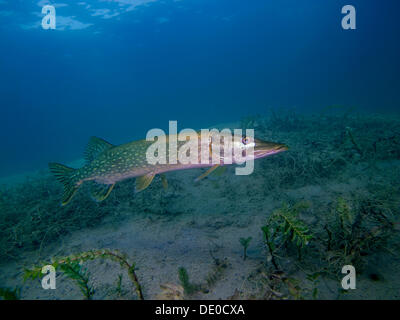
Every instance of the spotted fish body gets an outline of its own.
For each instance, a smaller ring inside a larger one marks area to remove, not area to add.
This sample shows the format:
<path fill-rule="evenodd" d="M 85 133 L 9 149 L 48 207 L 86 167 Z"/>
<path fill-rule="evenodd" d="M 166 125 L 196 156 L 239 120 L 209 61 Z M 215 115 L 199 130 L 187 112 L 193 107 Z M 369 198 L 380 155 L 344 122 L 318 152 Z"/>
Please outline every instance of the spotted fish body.
<path fill-rule="evenodd" d="M 183 164 L 179 163 L 173 164 L 160 164 L 152 165 L 148 163 L 146 156 L 147 149 L 153 142 L 144 140 L 140 140 L 117 146 L 111 146 L 101 153 L 94 159 L 89 158 L 87 164 L 76 172 L 77 178 L 80 183 L 85 181 L 92 180 L 102 184 L 113 184 L 119 181 L 134 177 L 143 176 L 149 174 L 156 174 L 183 169 L 212 166 L 214 164 Z M 167 138 L 166 147 L 166 158 L 169 158 L 169 147 Z M 101 139 L 92 137 L 92 141 L 98 144 Z M 177 142 L 177 148 L 179 148 L 184 142 Z"/>
<path fill-rule="evenodd" d="M 144 140 L 140 140 L 118 146 L 112 147 L 102 152 L 95 158 L 77 171 L 78 180 L 81 182 L 92 180 L 104 184 L 112 184 L 125 179 L 144 175 L 152 171 L 152 168 L 147 164 L 146 157 L 146 150 L 150 143 Z"/>
<path fill-rule="evenodd" d="M 117 146 L 111 144 L 102 139 L 95 137 L 91 138 L 85 151 L 85 156 L 86 164 L 82 167 L 78 169 L 73 169 L 58 163 L 50 163 L 49 168 L 58 180 L 64 184 L 64 192 L 62 200 L 62 205 L 66 205 L 72 198 L 82 183 L 91 181 L 92 185 L 91 192 L 95 200 L 101 201 L 108 197 L 114 186 L 118 182 L 130 178 L 136 177 L 136 192 L 141 191 L 148 187 L 156 174 L 161 174 L 163 184 L 165 188 L 167 184 L 164 174 L 165 172 L 185 169 L 205 167 L 211 167 L 210 172 L 219 165 L 212 164 L 212 159 L 210 153 L 210 160 L 207 164 L 201 163 L 200 154 L 201 142 L 200 135 L 196 134 L 198 140 L 199 154 L 199 163 L 195 164 L 190 163 L 186 164 L 181 163 L 169 164 L 168 161 L 164 164 L 150 164 L 147 159 L 146 154 L 147 149 L 154 143 L 151 141 L 143 140 L 135 141 Z M 268 152 L 257 157 L 261 157 L 288 149 L 285 145 L 257 140 L 265 149 L 268 145 Z M 166 136 L 165 158 L 169 160 L 169 142 L 170 136 Z M 187 141 L 177 141 L 177 151 Z M 206 176 L 209 172 L 208 171 L 199 178 Z M 257 154 L 257 145 L 255 149 L 255 154 Z"/>

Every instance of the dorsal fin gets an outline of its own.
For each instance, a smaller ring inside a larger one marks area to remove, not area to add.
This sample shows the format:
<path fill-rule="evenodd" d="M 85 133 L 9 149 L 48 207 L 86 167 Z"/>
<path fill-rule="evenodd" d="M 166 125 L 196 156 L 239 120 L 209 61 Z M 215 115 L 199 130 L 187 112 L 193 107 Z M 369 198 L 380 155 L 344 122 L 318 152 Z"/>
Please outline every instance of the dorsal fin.
<path fill-rule="evenodd" d="M 91 137 L 86 147 L 84 154 L 84 159 L 85 157 L 86 162 L 90 162 L 103 152 L 108 149 L 113 147 L 115 146 L 111 144 L 103 139 L 96 137 L 92 136 L 94 137 Z"/>

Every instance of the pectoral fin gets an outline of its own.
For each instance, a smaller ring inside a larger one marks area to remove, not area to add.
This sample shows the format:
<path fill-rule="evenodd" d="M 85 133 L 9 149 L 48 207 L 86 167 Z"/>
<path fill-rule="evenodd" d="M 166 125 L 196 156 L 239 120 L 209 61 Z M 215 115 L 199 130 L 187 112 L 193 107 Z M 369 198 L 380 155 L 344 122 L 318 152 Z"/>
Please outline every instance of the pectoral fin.
<path fill-rule="evenodd" d="M 197 178 L 196 177 L 195 182 L 199 181 L 200 180 L 201 180 L 206 177 L 221 165 L 217 164 L 207 170 L 206 172 L 201 175 Z"/>
<path fill-rule="evenodd" d="M 145 189 L 149 186 L 153 179 L 155 175 L 156 174 L 150 173 L 143 176 L 137 177 L 135 183 L 136 183 L 135 192 L 139 192 Z"/>
<path fill-rule="evenodd" d="M 93 183 L 91 187 L 91 194 L 94 199 L 99 202 L 104 200 L 108 197 L 112 190 L 115 184 L 105 184 Z"/>

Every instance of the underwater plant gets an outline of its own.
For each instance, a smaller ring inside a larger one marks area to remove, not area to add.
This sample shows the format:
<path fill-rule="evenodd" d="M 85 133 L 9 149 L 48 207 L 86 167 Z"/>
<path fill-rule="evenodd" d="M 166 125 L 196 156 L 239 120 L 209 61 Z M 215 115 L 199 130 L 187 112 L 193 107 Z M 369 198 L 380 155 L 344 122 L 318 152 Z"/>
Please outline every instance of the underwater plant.
<path fill-rule="evenodd" d="M 264 240 L 269 253 L 269 259 L 277 271 L 279 268 L 276 259 L 278 251 L 283 247 L 288 245 L 289 243 L 293 243 L 297 249 L 299 259 L 301 259 L 301 249 L 307 245 L 312 238 L 312 235 L 305 223 L 298 218 L 298 214 L 309 207 L 308 203 L 300 202 L 292 206 L 285 204 L 280 208 L 272 212 L 265 225 L 261 228 L 263 232 Z"/>
<path fill-rule="evenodd" d="M 363 157 L 363 153 L 360 147 L 357 142 L 356 142 L 352 133 L 352 131 L 350 127 L 346 127 L 346 133 L 354 147 L 361 157 L 362 155 Z"/>
<path fill-rule="evenodd" d="M 243 260 L 246 260 L 247 256 L 247 249 L 252 239 L 252 237 L 247 237 L 249 238 L 240 238 L 239 241 L 240 243 L 243 247 Z"/>
<path fill-rule="evenodd" d="M 123 276 L 124 275 L 120 274 L 119 273 L 116 285 L 115 292 L 116 293 L 118 297 L 122 297 L 124 293 L 124 290 L 122 288 L 122 282 Z"/>
<path fill-rule="evenodd" d="M 306 278 L 313 284 L 312 291 L 312 297 L 315 301 L 317 299 L 319 291 L 318 292 L 318 287 L 319 281 L 321 274 L 320 272 L 316 272 L 308 274 L 307 274 Z"/>
<path fill-rule="evenodd" d="M 385 207 L 373 199 L 359 200 L 351 202 L 342 197 L 338 197 L 336 204 L 333 210 L 333 219 L 326 224 L 324 228 L 327 234 L 326 247 L 327 254 L 326 256 L 329 266 L 333 273 L 338 273 L 343 265 L 350 264 L 354 266 L 361 273 L 366 262 L 364 258 L 371 253 L 380 249 L 384 249 L 388 240 L 396 234 L 394 227 L 396 223 L 391 219 L 394 219 L 384 212 Z"/>
<path fill-rule="evenodd" d="M 94 293 L 88 285 L 88 275 L 80 269 L 79 264 L 89 260 L 93 260 L 98 258 L 107 259 L 117 262 L 124 268 L 127 269 L 128 275 L 135 287 L 137 296 L 140 300 L 144 299 L 140 283 L 135 272 L 135 264 L 130 264 L 125 255 L 115 250 L 113 251 L 106 249 L 102 249 L 100 250 L 93 250 L 70 256 L 59 258 L 53 258 L 51 263 L 44 263 L 40 265 L 29 269 L 25 269 L 24 280 L 38 278 L 42 275 L 41 271 L 43 265 L 52 265 L 55 269 L 59 269 L 64 272 L 67 276 L 76 281 L 86 298 L 90 297 Z"/>
<path fill-rule="evenodd" d="M 75 281 L 79 288 L 82 293 L 87 300 L 91 300 L 94 293 L 94 288 L 89 285 L 89 275 L 90 275 L 86 269 L 79 262 L 75 261 L 70 261 L 72 262 L 60 264 L 59 267 L 64 274 L 71 279 Z"/>
<path fill-rule="evenodd" d="M 207 285 L 208 290 L 209 289 L 213 286 L 214 286 L 217 281 L 221 279 L 225 271 L 228 267 L 229 263 L 227 259 L 222 259 L 216 258 L 211 254 L 212 257 L 214 262 L 212 268 L 208 274 L 207 275 L 205 280 Z M 202 287 L 206 287 L 205 285 Z"/>
<path fill-rule="evenodd" d="M 217 258 L 213 256 L 212 252 L 210 250 L 210 254 L 213 260 L 213 264 L 211 269 L 206 276 L 204 282 L 196 284 L 191 282 L 187 271 L 183 266 L 178 269 L 178 276 L 181 286 L 173 285 L 166 285 L 161 287 L 163 292 L 161 295 L 167 294 L 168 295 L 174 296 L 175 294 L 180 297 L 179 290 L 176 289 L 181 287 L 185 296 L 189 296 L 197 292 L 208 293 L 215 284 L 215 283 L 221 279 L 226 269 L 228 268 L 229 264 L 228 260 L 226 258 L 222 259 Z"/>
<path fill-rule="evenodd" d="M 0 297 L 4 300 L 20 300 L 20 288 L 16 288 L 12 289 L 4 287 L 0 287 Z"/>
<path fill-rule="evenodd" d="M 178 276 L 181 284 L 184 290 L 184 293 L 187 295 L 191 295 L 197 291 L 201 290 L 201 286 L 200 285 L 191 283 L 189 279 L 189 276 L 186 269 L 184 267 L 180 267 L 178 270 Z"/>

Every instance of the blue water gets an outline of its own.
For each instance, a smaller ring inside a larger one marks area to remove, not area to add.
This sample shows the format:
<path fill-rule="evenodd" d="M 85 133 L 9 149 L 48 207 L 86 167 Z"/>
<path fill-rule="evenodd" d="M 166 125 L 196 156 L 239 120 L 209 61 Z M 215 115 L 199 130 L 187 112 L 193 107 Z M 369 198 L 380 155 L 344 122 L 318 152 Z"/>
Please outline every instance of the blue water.
<path fill-rule="evenodd" d="M 158 127 L 167 129 L 169 120 L 178 120 L 179 129 L 208 127 L 218 123 L 235 121 L 248 114 L 266 114 L 269 108 L 296 108 L 300 111 L 317 111 L 326 106 L 336 104 L 371 111 L 392 111 L 399 107 L 400 35 L 399 21 L 400 3 L 396 1 L 268 0 L 164 0 L 52 1 L 0 0 L 0 137 L 1 143 L 0 176 L 46 167 L 49 161 L 67 162 L 81 157 L 85 145 L 90 136 L 97 135 L 117 144 L 144 137 L 149 129 Z M 41 26 L 41 7 L 46 4 L 56 5 L 57 30 L 43 30 Z M 357 30 L 341 29 L 341 7 L 347 4 L 353 4 L 357 11 Z"/>

